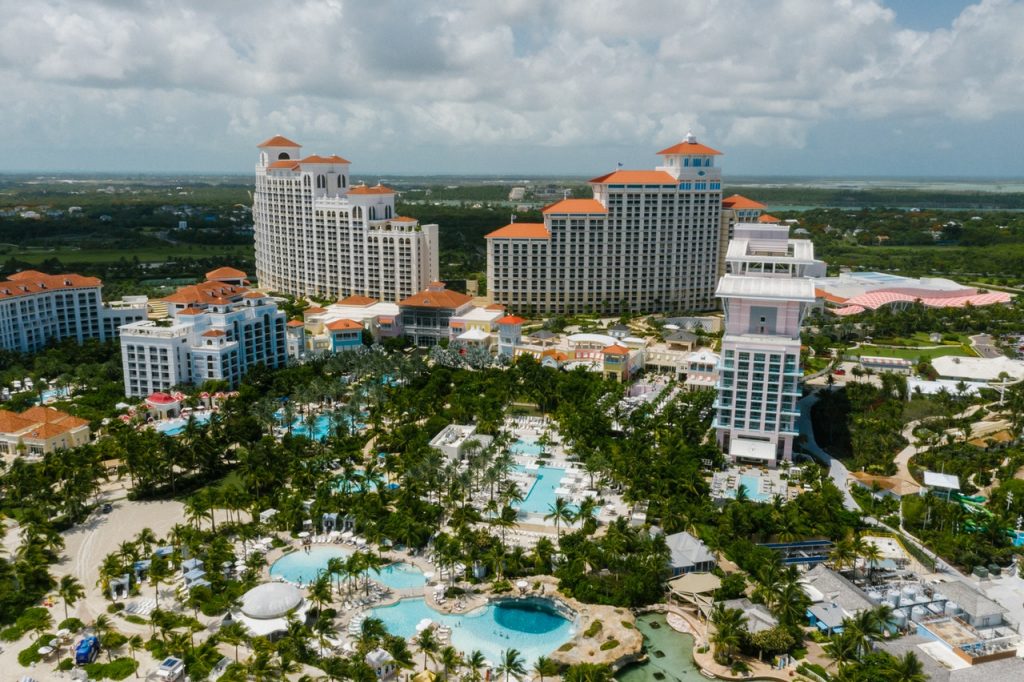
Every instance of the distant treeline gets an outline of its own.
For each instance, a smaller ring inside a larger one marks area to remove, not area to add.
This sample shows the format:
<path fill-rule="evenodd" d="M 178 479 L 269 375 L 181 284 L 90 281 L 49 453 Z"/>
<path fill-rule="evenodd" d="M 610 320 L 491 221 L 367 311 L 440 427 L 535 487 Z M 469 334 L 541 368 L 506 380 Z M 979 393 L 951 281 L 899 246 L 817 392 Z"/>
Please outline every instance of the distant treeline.
<path fill-rule="evenodd" d="M 1024 193 L 1005 193 L 970 191 L 959 191 L 953 192 L 926 190 L 882 189 L 843 189 L 796 187 L 743 187 L 725 187 L 724 196 L 737 193 L 768 204 L 831 207 L 907 207 L 961 209 L 1024 209 Z"/>

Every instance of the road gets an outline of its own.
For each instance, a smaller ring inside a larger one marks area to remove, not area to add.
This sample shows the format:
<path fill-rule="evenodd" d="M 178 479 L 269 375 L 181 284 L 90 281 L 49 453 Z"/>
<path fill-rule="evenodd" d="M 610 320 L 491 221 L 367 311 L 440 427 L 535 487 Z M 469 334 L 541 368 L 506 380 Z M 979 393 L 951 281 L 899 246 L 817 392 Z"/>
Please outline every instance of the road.
<path fill-rule="evenodd" d="M 983 358 L 993 358 L 1002 356 L 1003 354 L 994 344 L 993 338 L 987 334 L 980 334 L 970 337 L 972 348 Z"/>

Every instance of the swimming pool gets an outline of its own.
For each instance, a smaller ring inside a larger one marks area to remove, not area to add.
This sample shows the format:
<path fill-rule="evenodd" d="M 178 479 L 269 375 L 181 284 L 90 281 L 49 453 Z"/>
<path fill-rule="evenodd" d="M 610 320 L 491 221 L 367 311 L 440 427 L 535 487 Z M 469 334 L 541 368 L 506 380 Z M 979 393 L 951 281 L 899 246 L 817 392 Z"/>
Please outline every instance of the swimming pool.
<path fill-rule="evenodd" d="M 550 653 L 573 636 L 576 632 L 573 623 L 557 613 L 549 601 L 544 599 L 510 600 L 490 604 L 465 614 L 441 614 L 429 607 L 422 598 L 400 600 L 394 605 L 372 609 L 369 615 L 382 620 L 390 633 L 405 638 L 416 635 L 416 626 L 423 618 L 451 628 L 451 643 L 458 649 L 467 654 L 478 649 L 493 663 L 500 662 L 502 650 L 516 648 L 530 665 L 539 657 Z"/>
<path fill-rule="evenodd" d="M 691 636 L 675 632 L 669 627 L 663 614 L 647 614 L 637 618 L 637 628 L 643 636 L 645 649 L 649 659 L 645 662 L 628 666 L 617 674 L 615 678 L 623 682 L 653 682 L 697 680 L 701 678 L 698 667 L 694 664 L 692 658 L 693 640 Z"/>
<path fill-rule="evenodd" d="M 270 569 L 270 576 L 280 578 L 292 583 L 306 585 L 313 581 L 326 570 L 329 560 L 333 558 L 346 558 L 351 555 L 351 551 L 338 546 L 312 546 L 309 551 L 298 550 L 285 555 L 275 562 Z M 414 565 L 399 562 L 385 566 L 378 572 L 371 573 L 370 578 L 393 589 L 404 589 L 420 587 L 426 584 L 426 579 L 422 571 Z"/>
<path fill-rule="evenodd" d="M 301 416 L 295 417 L 288 431 L 294 435 L 307 437 L 312 440 L 321 441 L 334 434 L 338 425 L 347 421 L 348 417 L 333 417 L 327 414 L 319 414 L 314 421 L 311 435 L 305 418 Z M 277 414 L 278 421 L 284 424 L 284 414 L 280 410 Z M 363 424 L 356 422 L 356 428 L 362 428 Z"/>
<path fill-rule="evenodd" d="M 181 434 L 185 430 L 188 420 L 185 416 L 165 421 L 156 424 L 154 428 L 164 434 L 170 436 L 175 436 Z M 210 412 L 200 412 L 192 415 L 191 416 L 199 426 L 206 425 L 210 419 Z"/>
<path fill-rule="evenodd" d="M 540 467 L 535 470 L 530 469 L 528 473 L 535 474 L 537 478 L 529 491 L 525 491 L 525 498 L 514 507 L 522 512 L 545 515 L 549 513 L 549 506 L 554 504 L 558 496 L 555 492 L 559 487 L 566 470 L 562 468 L 550 467 Z M 524 466 L 515 466 L 516 471 L 527 472 Z"/>
<path fill-rule="evenodd" d="M 526 454 L 535 456 L 541 454 L 543 451 L 543 446 L 536 442 L 518 439 L 509 446 L 510 451 L 514 454 Z"/>

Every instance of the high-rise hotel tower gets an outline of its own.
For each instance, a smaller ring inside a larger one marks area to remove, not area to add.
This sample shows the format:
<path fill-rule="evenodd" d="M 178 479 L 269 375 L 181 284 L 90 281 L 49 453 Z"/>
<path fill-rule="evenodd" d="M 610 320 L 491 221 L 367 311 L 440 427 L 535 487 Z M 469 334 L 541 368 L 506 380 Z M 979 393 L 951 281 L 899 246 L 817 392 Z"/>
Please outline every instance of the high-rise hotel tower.
<path fill-rule="evenodd" d="M 690 133 L 683 142 L 658 152 L 664 162 L 654 170 L 618 170 L 591 180 L 593 199 L 565 199 L 543 209 L 543 223 L 512 223 L 487 235 L 487 276 L 492 301 L 524 313 L 575 313 L 589 311 L 631 311 L 635 312 L 705 310 L 716 308 L 714 293 L 717 280 L 722 199 L 720 170 L 713 163 L 719 152 L 698 142 Z"/>
<path fill-rule="evenodd" d="M 257 279 L 261 290 L 295 295 L 331 298 L 358 295 L 392 302 L 410 296 L 439 278 L 437 225 L 421 225 L 414 219 L 395 214 L 395 191 L 384 186 L 351 185 L 349 174 L 350 162 L 338 156 L 300 156 L 301 145 L 279 135 L 260 144 L 253 209 Z"/>
<path fill-rule="evenodd" d="M 715 422 L 718 442 L 729 460 L 774 466 L 781 460 L 791 459 L 793 438 L 797 435 L 798 401 L 801 389 L 800 328 L 805 315 L 815 301 L 814 281 L 806 278 L 808 272 L 820 268 L 820 261 L 815 261 L 812 241 L 804 239 L 789 239 L 789 227 L 776 224 L 735 224 L 726 256 L 727 273 L 721 278 L 717 291 L 725 312 L 725 325 L 720 363 Z"/>

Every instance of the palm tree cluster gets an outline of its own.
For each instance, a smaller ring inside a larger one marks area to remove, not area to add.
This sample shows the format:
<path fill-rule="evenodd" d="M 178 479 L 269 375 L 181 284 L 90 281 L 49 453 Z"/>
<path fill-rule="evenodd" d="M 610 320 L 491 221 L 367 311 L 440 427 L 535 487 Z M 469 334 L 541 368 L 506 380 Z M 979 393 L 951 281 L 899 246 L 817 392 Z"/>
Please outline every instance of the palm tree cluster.
<path fill-rule="evenodd" d="M 883 651 L 875 650 L 874 645 L 892 625 L 893 608 L 883 605 L 873 609 L 862 611 L 852 618 L 844 619 L 840 632 L 833 634 L 823 649 L 832 659 L 837 671 L 835 679 L 841 682 L 851 682 L 872 679 L 888 682 L 923 682 L 927 679 L 922 664 L 913 652 L 907 652 L 903 657 L 895 657 Z"/>

